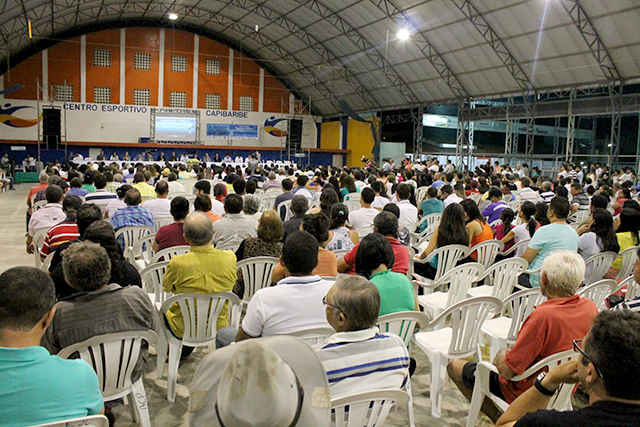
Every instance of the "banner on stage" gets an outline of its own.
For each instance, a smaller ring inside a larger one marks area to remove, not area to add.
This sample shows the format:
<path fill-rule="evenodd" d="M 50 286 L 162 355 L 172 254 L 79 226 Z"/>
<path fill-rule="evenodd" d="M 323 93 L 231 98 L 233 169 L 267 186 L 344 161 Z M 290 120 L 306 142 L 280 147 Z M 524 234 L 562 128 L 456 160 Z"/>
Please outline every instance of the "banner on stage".
<path fill-rule="evenodd" d="M 258 138 L 258 125 L 230 124 L 207 123 L 206 126 L 206 134 L 207 138 L 213 138 L 256 139 Z"/>

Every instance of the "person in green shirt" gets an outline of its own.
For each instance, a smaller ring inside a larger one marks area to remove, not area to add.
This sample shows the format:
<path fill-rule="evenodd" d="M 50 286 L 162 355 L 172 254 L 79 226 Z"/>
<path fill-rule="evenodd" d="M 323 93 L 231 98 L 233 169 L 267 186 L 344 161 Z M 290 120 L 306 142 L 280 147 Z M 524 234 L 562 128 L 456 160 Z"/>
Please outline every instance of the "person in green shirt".
<path fill-rule="evenodd" d="M 356 273 L 370 280 L 378 288 L 380 295 L 380 305 L 379 316 L 397 312 L 419 310 L 416 296 L 410 280 L 403 274 L 393 272 L 388 268 L 394 264 L 394 253 L 389 242 L 381 233 L 371 233 L 362 240 L 356 253 Z"/>
<path fill-rule="evenodd" d="M 427 198 L 421 201 L 419 205 L 419 210 L 423 218 L 428 215 L 436 213 L 442 213 L 444 208 L 442 201 L 437 198 L 438 192 L 438 188 L 430 187 L 427 191 Z M 418 233 L 423 231 L 427 227 L 427 223 L 423 222 L 417 231 Z"/>

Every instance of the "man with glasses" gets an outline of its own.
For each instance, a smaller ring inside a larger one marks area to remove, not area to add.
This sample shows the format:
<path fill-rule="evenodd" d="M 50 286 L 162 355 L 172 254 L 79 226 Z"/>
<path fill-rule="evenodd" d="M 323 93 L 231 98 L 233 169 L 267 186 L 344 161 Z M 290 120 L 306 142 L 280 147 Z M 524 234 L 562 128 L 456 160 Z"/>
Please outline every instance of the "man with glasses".
<path fill-rule="evenodd" d="M 318 243 L 315 237 L 306 231 L 298 231 L 289 235 L 285 241 L 280 262 L 284 265 L 285 278 L 279 281 L 276 286 L 258 290 L 252 298 L 247 307 L 246 313 L 236 337 L 236 342 L 251 338 L 278 335 L 284 335 L 306 330 L 321 328 L 331 328 L 325 317 L 325 310 L 322 302 L 324 297 L 332 286 L 332 282 L 320 278 L 312 273 L 318 262 Z"/>
<path fill-rule="evenodd" d="M 580 353 L 579 359 L 567 362 L 552 370 L 536 382 L 536 386 L 531 388 L 514 401 L 496 423 L 496 427 L 515 426 L 519 427 L 574 426 L 588 427 L 631 426 L 638 426 L 640 422 L 640 381 L 637 380 L 640 375 L 640 314 L 626 310 L 601 312 L 595 320 L 592 328 L 584 339 L 573 341 L 574 350 Z M 587 389 L 589 397 L 589 406 L 575 411 L 560 411 L 543 410 L 562 383 L 571 384 L 579 382 Z"/>
<path fill-rule="evenodd" d="M 402 340 L 395 334 L 381 334 L 376 326 L 380 303 L 380 293 L 373 283 L 361 276 L 340 275 L 323 300 L 327 321 L 337 332 L 315 349 L 327 373 L 332 398 L 347 394 L 382 389 L 398 389 L 405 385 L 409 375 L 409 354 Z"/>
<path fill-rule="evenodd" d="M 548 299 L 541 304 L 527 317 L 518 333 L 515 345 L 510 350 L 502 349 L 496 356 L 493 362 L 500 374 L 493 373 L 490 379 L 490 388 L 493 394 L 510 403 L 534 385 L 534 381 L 540 372 L 524 380 L 518 382 L 510 381 L 514 376 L 523 374 L 528 368 L 543 359 L 554 354 L 571 349 L 573 340 L 584 337 L 589 330 L 593 319 L 597 316 L 598 312 L 594 302 L 575 294 L 585 278 L 585 263 L 581 256 L 571 251 L 555 251 L 545 259 L 540 270 L 540 291 Z M 475 379 L 476 364 L 462 359 L 450 361 L 448 368 L 449 376 L 464 395 L 471 400 Z M 486 399 L 481 410 L 495 422 L 501 414 L 490 399 Z"/>

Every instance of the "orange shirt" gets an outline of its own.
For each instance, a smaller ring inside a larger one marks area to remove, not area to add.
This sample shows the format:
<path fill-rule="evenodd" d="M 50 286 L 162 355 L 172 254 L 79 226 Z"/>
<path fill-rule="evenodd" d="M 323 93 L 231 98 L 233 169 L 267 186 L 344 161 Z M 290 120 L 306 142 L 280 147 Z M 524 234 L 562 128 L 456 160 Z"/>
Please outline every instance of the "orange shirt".
<path fill-rule="evenodd" d="M 478 221 L 482 227 L 482 232 L 479 234 L 473 237 L 471 241 L 470 246 L 471 248 L 477 244 L 485 241 L 494 239 L 493 233 L 491 228 L 488 224 L 476 219 L 475 221 Z M 477 260 L 477 252 L 475 251 L 469 255 L 475 260 Z"/>
<path fill-rule="evenodd" d="M 221 219 L 221 217 L 220 216 L 216 214 L 211 211 L 204 212 L 210 219 L 213 224 L 216 221 Z"/>

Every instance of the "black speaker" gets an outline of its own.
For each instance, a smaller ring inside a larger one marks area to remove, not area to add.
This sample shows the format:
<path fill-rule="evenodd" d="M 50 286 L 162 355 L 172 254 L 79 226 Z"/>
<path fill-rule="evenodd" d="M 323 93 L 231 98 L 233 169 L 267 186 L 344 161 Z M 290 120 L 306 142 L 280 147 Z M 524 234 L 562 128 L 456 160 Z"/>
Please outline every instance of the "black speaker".
<path fill-rule="evenodd" d="M 302 133 L 303 124 L 303 120 L 299 119 L 288 119 L 288 130 L 287 134 L 289 150 L 301 151 Z"/>
<path fill-rule="evenodd" d="M 50 137 L 56 137 L 60 138 L 61 134 L 61 109 L 45 108 L 43 111 L 43 135 Z"/>

